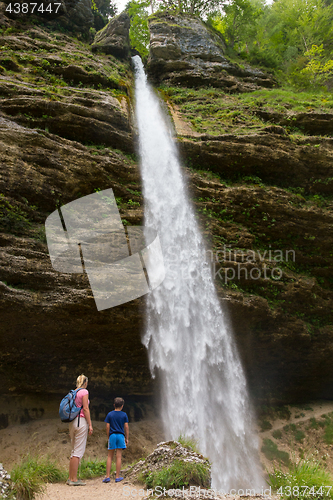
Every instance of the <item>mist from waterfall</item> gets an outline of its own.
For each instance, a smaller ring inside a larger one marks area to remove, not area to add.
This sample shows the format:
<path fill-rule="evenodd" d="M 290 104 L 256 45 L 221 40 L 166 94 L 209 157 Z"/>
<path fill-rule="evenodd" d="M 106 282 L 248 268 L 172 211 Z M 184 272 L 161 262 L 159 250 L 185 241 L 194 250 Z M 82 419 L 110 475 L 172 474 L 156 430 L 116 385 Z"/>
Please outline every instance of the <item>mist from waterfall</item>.
<path fill-rule="evenodd" d="M 153 376 L 157 373 L 161 384 L 161 415 L 167 439 L 177 439 L 181 434 L 196 439 L 200 452 L 209 457 L 212 464 L 212 488 L 227 491 L 233 488 L 251 488 L 259 491 L 265 483 L 258 465 L 257 439 L 253 431 L 253 421 L 244 373 L 230 328 L 221 308 L 214 285 L 210 266 L 205 259 L 205 245 L 196 220 L 196 216 L 187 192 L 170 123 L 155 94 L 148 84 L 141 59 L 136 55 L 133 59 L 135 70 L 136 119 L 138 128 L 145 209 L 145 225 L 158 231 L 165 264 L 166 276 L 162 284 L 147 296 L 146 330 L 142 340 L 148 351 L 150 368 Z"/>

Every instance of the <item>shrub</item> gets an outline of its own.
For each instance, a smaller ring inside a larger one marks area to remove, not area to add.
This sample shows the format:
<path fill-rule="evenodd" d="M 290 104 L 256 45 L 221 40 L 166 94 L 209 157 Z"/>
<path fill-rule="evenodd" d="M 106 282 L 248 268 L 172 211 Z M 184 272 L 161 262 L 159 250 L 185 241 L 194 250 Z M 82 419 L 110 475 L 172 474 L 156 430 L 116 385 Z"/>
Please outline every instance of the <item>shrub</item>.
<path fill-rule="evenodd" d="M 17 494 L 17 496 L 23 500 L 32 500 L 36 494 L 43 491 L 45 482 L 53 482 L 64 481 L 67 477 L 66 473 L 58 468 L 49 458 L 41 457 L 43 458 L 34 457 L 27 455 L 21 462 L 21 463 L 15 466 L 11 472 L 11 478 L 13 482 L 14 489 Z"/>
<path fill-rule="evenodd" d="M 274 430 L 272 434 L 275 439 L 280 439 L 282 438 L 282 434 L 281 430 Z"/>
<path fill-rule="evenodd" d="M 200 486 L 206 488 L 210 488 L 210 471 L 208 466 L 201 463 L 191 462 L 186 462 L 179 460 L 175 460 L 170 466 L 150 473 L 144 478 L 147 488 L 154 488 L 157 486 L 168 489 L 172 488 L 177 489 L 191 485 Z"/>
<path fill-rule="evenodd" d="M 279 450 L 276 444 L 272 440 L 268 439 L 264 439 L 263 441 L 263 445 L 261 449 L 261 450 L 269 460 L 277 460 L 286 464 L 288 464 L 290 459 L 289 458 L 289 454 L 286 452 Z"/>
<path fill-rule="evenodd" d="M 299 499 L 300 496 L 303 500 L 312 500 L 322 498 L 333 498 L 333 494 L 329 489 L 333 482 L 333 478 L 329 474 L 318 462 L 312 459 L 306 458 L 296 463 L 289 464 L 289 470 L 285 473 L 278 469 L 274 469 L 274 473 L 269 475 L 269 485 L 278 492 L 282 493 L 289 499 Z"/>
<path fill-rule="evenodd" d="M 80 477 L 83 478 L 87 479 L 100 476 L 105 475 L 106 469 L 106 462 L 105 460 L 99 461 L 97 459 L 93 460 L 87 459 L 89 460 L 82 459 L 80 463 Z M 112 467 L 114 468 L 114 463 Z"/>
<path fill-rule="evenodd" d="M 311 419 L 310 417 L 310 428 L 317 429 L 318 429 L 318 424 L 316 418 L 312 417 Z"/>
<path fill-rule="evenodd" d="M 333 421 L 331 421 L 327 423 L 325 430 L 324 439 L 327 444 L 333 444 Z"/>
<path fill-rule="evenodd" d="M 299 430 L 297 430 L 294 435 L 295 435 L 295 440 L 299 442 L 302 442 L 305 437 L 305 433 L 303 431 Z"/>
<path fill-rule="evenodd" d="M 260 427 L 262 432 L 263 431 L 272 429 L 272 425 L 269 421 L 265 420 L 264 420 L 260 422 Z"/>

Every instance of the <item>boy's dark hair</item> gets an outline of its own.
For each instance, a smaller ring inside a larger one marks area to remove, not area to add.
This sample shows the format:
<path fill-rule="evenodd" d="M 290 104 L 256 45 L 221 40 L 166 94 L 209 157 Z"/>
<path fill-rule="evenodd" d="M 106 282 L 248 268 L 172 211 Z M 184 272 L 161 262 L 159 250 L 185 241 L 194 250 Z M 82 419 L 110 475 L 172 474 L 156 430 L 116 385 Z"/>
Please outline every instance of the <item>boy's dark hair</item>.
<path fill-rule="evenodd" d="M 124 404 L 124 399 L 120 397 L 116 397 L 114 400 L 114 406 L 115 408 L 119 408 L 123 406 Z"/>

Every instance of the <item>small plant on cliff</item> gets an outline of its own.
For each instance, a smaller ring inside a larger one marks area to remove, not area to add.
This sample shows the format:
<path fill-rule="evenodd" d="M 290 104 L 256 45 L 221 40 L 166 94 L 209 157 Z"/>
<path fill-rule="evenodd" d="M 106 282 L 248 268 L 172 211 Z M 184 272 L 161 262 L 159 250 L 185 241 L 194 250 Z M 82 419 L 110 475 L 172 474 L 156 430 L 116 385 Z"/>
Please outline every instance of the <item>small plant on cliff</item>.
<path fill-rule="evenodd" d="M 4 230 L 11 233 L 21 233 L 25 231 L 31 225 L 25 213 L 18 205 L 10 203 L 6 197 L 2 194 L 0 194 L 0 217 L 1 221 L 0 223 L 0 227 Z"/>
<path fill-rule="evenodd" d="M 32 500 L 36 494 L 42 492 L 44 488 L 44 484 L 47 482 L 53 482 L 64 481 L 66 478 L 66 473 L 58 468 L 49 458 L 42 457 L 42 458 L 27 455 L 19 464 L 15 466 L 11 472 L 11 477 L 17 496 L 23 500 Z"/>
<path fill-rule="evenodd" d="M 194 462 L 186 462 L 179 460 L 175 460 L 170 466 L 150 473 L 144 478 L 147 488 L 154 488 L 157 486 L 164 487 L 167 489 L 173 488 L 177 489 L 191 485 L 200 486 L 206 488 L 210 488 L 210 474 L 209 467 L 203 464 Z"/>

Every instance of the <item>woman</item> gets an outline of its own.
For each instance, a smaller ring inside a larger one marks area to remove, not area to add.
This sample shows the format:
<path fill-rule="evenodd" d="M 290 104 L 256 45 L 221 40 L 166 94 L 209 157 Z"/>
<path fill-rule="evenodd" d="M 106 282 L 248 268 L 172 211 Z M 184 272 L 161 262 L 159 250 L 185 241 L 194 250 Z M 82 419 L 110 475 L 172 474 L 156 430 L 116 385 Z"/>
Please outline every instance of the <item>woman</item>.
<path fill-rule="evenodd" d="M 89 394 L 87 390 L 88 378 L 82 374 L 77 378 L 76 385 L 76 389 L 80 389 L 76 394 L 75 403 L 77 407 L 83 407 L 78 417 L 75 418 L 69 425 L 69 430 L 71 439 L 72 449 L 69 465 L 69 478 L 67 481 L 67 485 L 78 486 L 83 486 L 86 484 L 79 479 L 77 479 L 77 475 L 79 463 L 84 454 L 86 446 L 88 431 L 91 436 L 93 430 L 89 407 Z"/>

